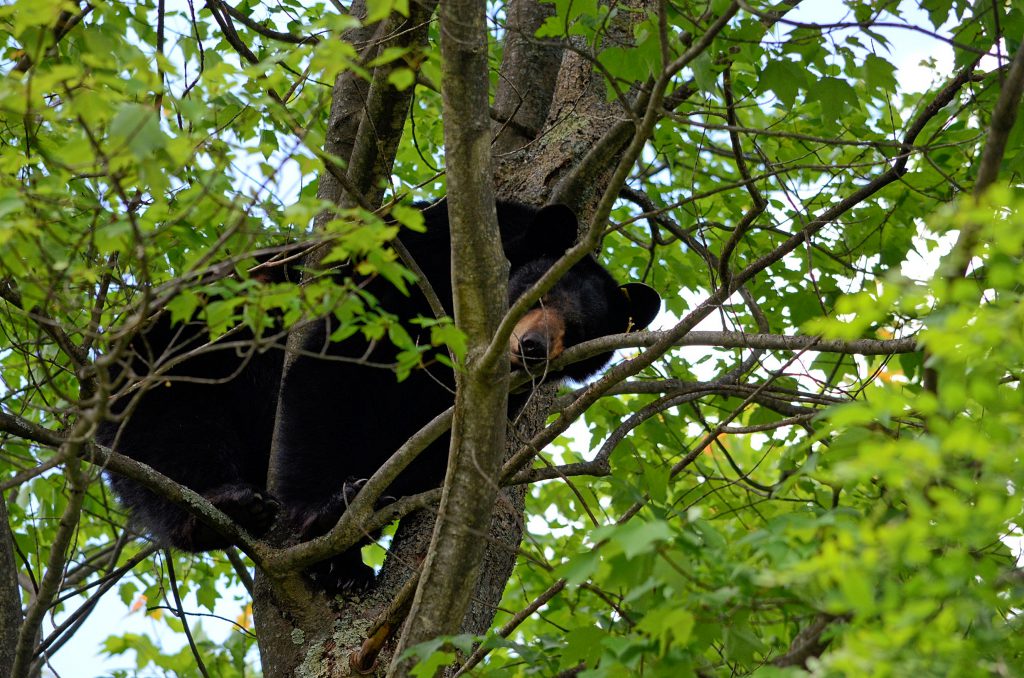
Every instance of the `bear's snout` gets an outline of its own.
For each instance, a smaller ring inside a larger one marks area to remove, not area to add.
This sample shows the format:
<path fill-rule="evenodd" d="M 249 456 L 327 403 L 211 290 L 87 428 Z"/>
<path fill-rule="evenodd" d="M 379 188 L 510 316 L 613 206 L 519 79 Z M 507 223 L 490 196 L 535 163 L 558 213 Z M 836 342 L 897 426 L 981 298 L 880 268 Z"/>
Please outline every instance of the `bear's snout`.
<path fill-rule="evenodd" d="M 511 361 L 513 366 L 528 369 L 541 365 L 558 357 L 564 351 L 565 323 L 561 314 L 551 308 L 538 308 L 530 311 L 517 323 L 510 338 Z"/>

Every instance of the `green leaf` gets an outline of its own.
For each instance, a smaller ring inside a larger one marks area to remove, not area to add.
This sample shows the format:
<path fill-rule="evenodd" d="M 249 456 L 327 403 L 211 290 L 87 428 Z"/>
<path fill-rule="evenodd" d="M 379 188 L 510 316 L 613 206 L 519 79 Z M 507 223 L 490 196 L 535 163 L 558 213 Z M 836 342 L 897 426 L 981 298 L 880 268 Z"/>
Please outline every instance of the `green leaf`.
<path fill-rule="evenodd" d="M 565 578 L 570 585 L 577 585 L 584 582 L 592 576 L 600 564 L 601 559 L 598 553 L 594 551 L 579 553 L 574 556 L 557 568 L 559 576 Z"/>
<path fill-rule="evenodd" d="M 584 626 L 572 629 L 565 633 L 565 645 L 562 655 L 562 667 L 569 667 L 574 666 L 582 662 L 588 665 L 593 665 L 600 656 L 602 651 L 601 642 L 607 634 L 595 626 Z"/>
<path fill-rule="evenodd" d="M 408 68 L 396 68 L 389 73 L 387 81 L 394 86 L 397 90 L 401 91 L 406 89 L 414 84 L 416 77 L 414 71 Z"/>
<path fill-rule="evenodd" d="M 637 630 L 647 633 L 658 641 L 661 657 L 665 656 L 673 643 L 679 645 L 686 645 L 689 641 L 696 622 L 694 615 L 684 608 L 671 606 L 664 606 L 648 612 L 637 626 Z"/>
<path fill-rule="evenodd" d="M 887 98 L 897 90 L 898 85 L 895 74 L 895 67 L 888 61 L 874 54 L 870 53 L 866 55 L 864 63 L 865 77 L 867 84 L 873 88 L 881 90 L 881 96 Z"/>
<path fill-rule="evenodd" d="M 736 661 L 744 664 L 752 662 L 756 654 L 762 654 L 767 651 L 767 647 L 760 639 L 749 625 L 738 620 L 734 620 L 731 624 L 725 627 L 724 636 L 725 655 L 732 661 Z"/>
<path fill-rule="evenodd" d="M 818 80 L 812 91 L 815 97 L 822 107 L 823 120 L 831 127 L 842 118 L 844 113 L 857 104 L 858 100 L 855 90 L 843 79 L 830 77 L 826 77 Z"/>
<path fill-rule="evenodd" d="M 171 324 L 177 324 L 191 320 L 194 316 L 202 301 L 202 297 L 193 290 L 185 289 L 173 298 L 167 303 L 166 308 L 171 314 Z"/>
<path fill-rule="evenodd" d="M 365 65 L 368 67 L 374 67 L 390 63 L 396 60 L 401 59 L 410 53 L 410 49 L 406 47 L 389 46 L 380 52 L 378 56 L 371 60 Z"/>
<path fill-rule="evenodd" d="M 787 107 L 795 106 L 797 95 L 800 89 L 805 89 L 807 85 L 806 71 L 797 64 L 786 59 L 774 59 L 769 61 L 761 71 L 759 77 L 759 86 L 763 89 L 768 89 L 775 92 L 781 102 Z"/>
<path fill-rule="evenodd" d="M 238 298 L 220 299 L 209 302 L 203 309 L 202 318 L 208 327 L 211 339 L 215 339 L 236 325 L 238 317 L 238 310 L 245 300 Z"/>
<path fill-rule="evenodd" d="M 464 362 L 468 349 L 467 340 L 465 334 L 454 325 L 454 322 L 441 322 L 431 326 L 431 343 L 435 346 L 445 346 L 450 349 L 459 363 Z"/>
<path fill-rule="evenodd" d="M 401 0 L 367 0 L 367 15 L 364 24 L 369 25 L 376 23 L 384 19 L 394 11 L 398 12 L 408 17 L 408 3 Z"/>
<path fill-rule="evenodd" d="M 672 539 L 674 532 L 670 526 L 663 520 L 641 521 L 635 520 L 624 524 L 603 529 L 595 532 L 595 538 L 605 538 L 622 549 L 627 558 L 632 558 L 643 553 L 649 552 L 662 542 Z"/>
<path fill-rule="evenodd" d="M 135 104 L 125 104 L 119 108 L 111 123 L 111 136 L 120 140 L 140 160 L 151 160 L 153 152 L 163 148 L 166 144 L 166 138 L 160 129 L 154 110 Z"/>

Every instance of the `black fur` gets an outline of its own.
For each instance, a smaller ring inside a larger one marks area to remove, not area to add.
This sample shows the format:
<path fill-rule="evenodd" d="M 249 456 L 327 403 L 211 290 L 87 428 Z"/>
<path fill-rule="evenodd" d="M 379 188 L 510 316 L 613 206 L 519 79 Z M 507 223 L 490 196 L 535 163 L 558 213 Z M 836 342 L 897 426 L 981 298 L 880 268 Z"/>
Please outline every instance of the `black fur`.
<path fill-rule="evenodd" d="M 110 406 L 116 418 L 99 424 L 96 441 L 148 465 L 205 497 L 256 536 L 268 529 L 280 504 L 264 490 L 284 352 L 276 346 L 254 351 L 253 333 L 240 327 L 211 346 L 206 325 L 198 321 L 173 326 L 166 311 L 126 348 L 131 361 L 116 372 L 114 382 L 129 385 L 139 378 L 148 377 L 143 390 L 124 393 Z M 230 546 L 226 540 L 182 508 L 163 499 L 131 480 L 111 473 L 110 484 L 140 525 L 165 543 L 186 551 L 205 551 Z"/>
<path fill-rule="evenodd" d="M 334 524 L 359 487 L 405 440 L 452 403 L 454 383 L 450 370 L 435 362 L 399 383 L 392 371 L 330 358 L 364 358 L 379 365 L 393 363 L 397 350 L 384 340 L 371 347 L 360 334 L 336 343 L 328 341 L 338 324 L 333 316 L 316 321 L 281 387 L 281 474 L 276 500 L 264 492 L 283 351 L 272 349 L 243 358 L 234 348 L 187 360 L 170 372 L 170 384 L 146 390 L 122 425 L 102 424 L 97 438 L 205 495 L 257 535 L 266 529 L 281 501 L 304 538 L 324 533 Z M 565 326 L 558 350 L 601 336 L 645 327 L 657 313 L 660 301 L 656 293 L 641 284 L 620 288 L 594 258 L 588 257 L 576 264 L 541 301 L 547 315 Z M 577 233 L 577 219 L 566 206 L 540 208 L 499 201 L 497 211 L 505 253 L 511 264 L 508 298 L 517 299 L 573 244 Z M 223 541 L 188 515 L 129 480 L 113 476 L 112 485 L 130 510 L 151 532 L 178 548 L 197 551 L 224 547 Z M 401 237 L 450 314 L 452 299 L 447 202 L 422 208 L 427 228 L 425 234 L 405 232 Z M 447 435 L 428 447 L 387 489 L 389 495 L 404 496 L 439 486 L 446 470 Z M 182 353 L 182 345 L 202 341 L 206 330 L 200 325 L 173 328 L 164 316 L 130 347 L 146 357 Z M 381 306 L 403 320 L 433 314 L 416 288 L 406 297 L 384 279 L 364 280 L 364 289 L 378 299 Z M 373 576 L 354 549 L 318 569 L 324 587 L 364 582 Z M 551 338 L 539 331 L 540 343 L 517 344 L 519 362 L 534 371 L 545 369 L 548 352 L 556 350 Z M 547 379 L 586 379 L 610 361 L 610 353 L 584 360 Z M 152 363 L 137 357 L 130 368 L 138 374 L 149 374 Z M 173 380 L 176 376 L 205 377 L 202 383 Z M 253 337 L 241 332 L 225 341 L 242 342 Z M 511 396 L 510 409 L 521 407 L 524 396 Z M 121 414 L 126 406 L 123 399 L 113 409 Z"/>
<path fill-rule="evenodd" d="M 344 477 L 369 478 L 411 435 L 453 403 L 454 376 L 441 365 L 415 371 L 399 385 L 390 371 L 329 360 L 330 356 L 365 357 L 374 363 L 392 363 L 395 350 L 384 341 L 371 349 L 365 340 L 354 338 L 333 345 L 326 338 L 337 328 L 333 319 L 324 319 L 310 335 L 304 348 L 309 354 L 324 353 L 326 360 L 305 354 L 297 359 L 287 374 L 282 390 L 282 475 L 278 489 L 279 498 L 302 525 L 332 526 L 341 515 L 343 503 L 332 499 Z M 630 286 L 631 300 L 594 258 L 588 256 L 573 267 L 544 297 L 545 308 L 556 311 L 565 321 L 565 347 L 595 338 L 647 326 L 657 312 L 661 300 L 647 286 Z M 556 205 L 539 210 L 515 203 L 497 203 L 504 251 L 510 263 L 509 299 L 517 299 L 574 243 L 577 233 L 577 218 L 567 207 Z M 452 297 L 447 204 L 443 201 L 423 210 L 427 233 L 403 235 L 403 241 L 450 314 Z M 449 439 L 446 434 L 425 449 L 386 491 L 393 496 L 407 496 L 441 485 L 446 468 Z M 372 281 L 367 288 L 383 305 L 403 319 L 432 313 L 417 291 L 407 298 L 383 281 Z M 569 377 L 580 381 L 596 373 L 611 359 L 611 352 L 571 365 L 564 374 L 548 375 L 549 379 Z M 345 571 L 335 563 L 331 577 L 361 581 L 373 576 L 360 561 L 347 560 L 356 568 Z M 358 390 L 338 396 L 338 384 L 358 384 Z M 526 398 L 512 395 L 509 409 L 516 411 Z M 316 536 L 319 531 L 306 531 L 304 537 Z"/>

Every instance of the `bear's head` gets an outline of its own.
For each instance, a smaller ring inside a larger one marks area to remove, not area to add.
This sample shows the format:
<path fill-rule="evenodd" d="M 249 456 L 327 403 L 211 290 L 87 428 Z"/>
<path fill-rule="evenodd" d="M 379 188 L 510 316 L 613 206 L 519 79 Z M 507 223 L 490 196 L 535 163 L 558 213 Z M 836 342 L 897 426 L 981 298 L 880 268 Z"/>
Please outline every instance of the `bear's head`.
<path fill-rule="evenodd" d="M 557 357 L 567 348 L 599 337 L 647 328 L 659 311 L 661 299 L 653 289 L 641 283 L 632 283 L 620 286 L 595 258 L 588 255 L 572 267 L 517 324 L 510 338 L 510 349 L 513 367 L 526 369 L 537 376 L 544 373 L 549 362 Z M 510 260 L 509 296 L 510 304 L 531 287 L 576 241 L 578 229 L 577 217 L 568 206 L 558 204 L 547 206 L 535 212 L 531 225 L 512 243 L 506 242 L 506 254 Z M 581 381 L 595 374 L 610 361 L 613 352 L 607 352 L 570 365 L 564 371 L 548 377 L 566 377 Z"/>

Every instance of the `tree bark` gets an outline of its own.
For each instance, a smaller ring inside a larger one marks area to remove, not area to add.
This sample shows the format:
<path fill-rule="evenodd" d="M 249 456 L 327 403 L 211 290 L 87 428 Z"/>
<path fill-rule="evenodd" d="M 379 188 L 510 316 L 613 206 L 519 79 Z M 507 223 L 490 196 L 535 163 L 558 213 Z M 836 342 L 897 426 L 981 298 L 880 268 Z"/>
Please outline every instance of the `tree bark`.
<path fill-rule="evenodd" d="M 365 641 L 367 629 L 386 607 L 394 590 L 383 581 L 364 595 L 343 600 L 332 600 L 310 588 L 300 573 L 272 579 L 257 571 L 253 608 L 264 676 L 271 678 L 297 676 L 338 676 L 351 674 L 350 655 Z M 388 175 L 400 138 L 413 89 L 400 92 L 386 84 L 391 65 L 378 66 L 370 83 L 348 70 L 336 78 L 328 121 L 325 152 L 348 164 L 321 172 L 317 196 L 345 208 L 364 204 L 380 205 L 384 187 L 382 179 Z M 410 46 L 426 41 L 428 22 L 436 3 L 413 3 L 409 19 L 394 15 L 377 24 L 355 28 L 342 38 L 361 46 L 363 61 L 369 61 L 387 44 Z M 276 480 L 277 438 L 276 433 L 267 485 L 273 490 Z M 279 525 L 271 537 L 281 544 L 290 537 L 288 525 Z M 356 0 L 350 9 L 354 17 L 366 17 L 365 1 Z M 322 228 L 334 215 L 327 210 L 316 217 L 314 228 Z M 289 347 L 301 346 L 302 334 L 300 329 L 289 336 Z M 316 268 L 323 253 L 322 248 L 305 265 Z"/>
<path fill-rule="evenodd" d="M 440 13 L 444 131 L 448 175 L 454 309 L 456 325 L 466 334 L 468 350 L 464 368 L 456 371 L 456 400 L 448 467 L 433 536 L 413 603 L 395 656 L 421 642 L 458 632 L 470 601 L 471 588 L 464 583 L 476 579 L 498 487 L 497 480 L 504 448 L 509 362 L 507 352 L 493 360 L 487 350 L 506 310 L 507 297 L 492 291 L 508 289 L 508 269 L 497 224 L 491 169 L 487 58 L 486 3 L 476 0 L 461 0 L 442 3 Z M 413 662 L 392 663 L 392 676 L 407 676 Z"/>
<path fill-rule="evenodd" d="M 0 677 L 7 678 L 14 663 L 20 626 L 22 622 L 21 596 L 17 578 L 18 571 L 14 553 L 13 536 L 10 529 L 6 499 L 0 494 Z"/>
<path fill-rule="evenodd" d="M 513 568 L 522 535 L 525 485 L 496 492 L 499 463 L 542 429 L 555 390 L 551 385 L 540 387 L 508 436 L 493 423 L 506 420 L 507 362 L 462 380 L 457 408 L 472 411 L 453 425 L 452 487 L 447 489 L 446 514 L 457 521 L 436 526 L 431 510 L 404 517 L 391 544 L 387 560 L 373 587 L 362 595 L 331 601 L 308 589 L 300 576 L 276 580 L 259 577 L 253 602 L 266 677 L 355 675 L 350 662 L 392 605 L 396 593 L 432 558 L 421 578 L 404 641 L 405 647 L 441 634 L 484 633 L 489 628 Z M 531 37 L 548 9 L 531 0 L 520 0 L 510 7 L 506 54 L 499 78 L 494 110 L 516 124 L 491 127 L 486 92 L 486 30 L 482 4 L 445 5 L 443 12 L 456 13 L 466 8 L 477 11 L 475 23 L 462 23 L 449 30 L 442 17 L 442 41 L 458 38 L 455 47 L 468 53 L 459 67 L 476 73 L 478 91 L 460 89 L 473 81 L 472 76 L 447 73 L 444 78 L 446 154 L 453 239 L 453 282 L 457 290 L 456 320 L 471 337 L 470 346 L 486 347 L 505 308 L 490 299 L 472 299 L 475 294 L 506 288 L 507 271 L 493 212 L 494 195 L 536 205 L 545 205 L 555 186 L 572 172 L 600 138 L 626 115 L 621 103 L 607 101 L 604 84 L 585 57 L 540 44 Z M 353 201 L 329 171 L 321 179 L 320 195 L 346 205 L 379 201 L 378 184 L 356 168 L 389 166 L 402 128 L 395 118 L 381 129 L 369 124 L 362 97 L 375 95 L 348 82 L 333 98 L 328 152 L 352 159 L 345 183 L 366 192 Z M 572 202 L 585 225 L 607 183 L 616 156 L 609 154 L 607 170 Z M 373 129 L 387 138 L 376 138 L 377 160 L 369 164 L 356 160 L 357 136 Z M 362 668 L 380 676 L 397 653 L 398 637 L 389 637 L 378 650 L 375 664 Z M 491 135 L 497 134 L 500 167 L 489 173 Z M 471 112 L 455 131 L 456 109 L 453 102 Z M 408 103 L 389 109 L 407 115 Z M 457 68 L 446 51 L 444 67 Z M 474 354 L 472 348 L 467 361 L 472 372 Z M 353 115 L 368 121 L 355 125 Z M 430 549 L 432 531 L 438 533 Z M 493 174 L 496 190 L 489 186 Z"/>
<path fill-rule="evenodd" d="M 506 5 L 504 53 L 494 99 L 495 125 L 496 133 L 492 150 L 496 157 L 519 150 L 536 138 L 542 130 L 551 105 L 563 50 L 559 44 L 538 40 L 534 35 L 546 19 L 554 14 L 554 5 L 530 0 L 513 0 Z"/>

